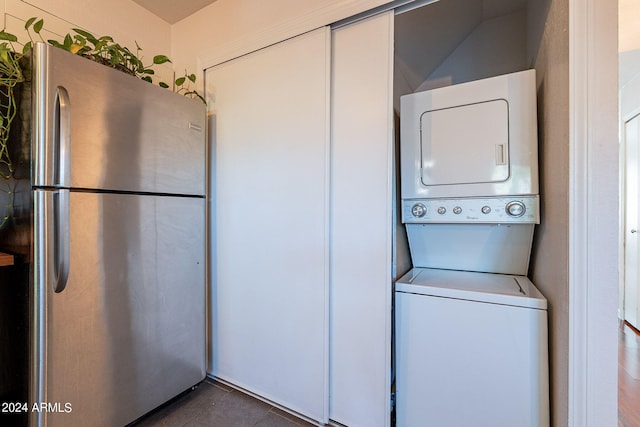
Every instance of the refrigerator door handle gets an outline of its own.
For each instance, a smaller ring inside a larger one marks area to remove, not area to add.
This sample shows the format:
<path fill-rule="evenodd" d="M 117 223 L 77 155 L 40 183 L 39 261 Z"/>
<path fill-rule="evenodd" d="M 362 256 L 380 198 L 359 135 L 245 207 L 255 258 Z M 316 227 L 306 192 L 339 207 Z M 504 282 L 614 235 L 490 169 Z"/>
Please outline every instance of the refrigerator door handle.
<path fill-rule="evenodd" d="M 45 246 L 47 253 L 44 254 L 44 258 L 50 261 L 50 267 L 45 274 L 46 280 L 52 284 L 54 292 L 59 293 L 63 291 L 67 284 L 69 274 L 70 238 L 69 198 L 70 192 L 66 189 L 44 192 L 48 196 L 44 202 L 44 232 L 45 238 L 48 243 Z"/>
<path fill-rule="evenodd" d="M 67 189 L 62 189 L 57 191 L 57 199 L 55 229 L 56 234 L 55 238 L 56 246 L 56 261 L 55 265 L 56 269 L 55 274 L 56 279 L 54 289 L 56 293 L 62 292 L 65 288 L 67 283 L 69 274 L 70 252 L 70 222 L 69 201 L 70 191 Z"/>
<path fill-rule="evenodd" d="M 54 115 L 54 146 L 56 150 L 55 175 L 54 181 L 58 187 L 70 187 L 70 136 L 71 123 L 70 110 L 70 101 L 68 92 L 63 86 L 57 86 L 56 93 Z"/>

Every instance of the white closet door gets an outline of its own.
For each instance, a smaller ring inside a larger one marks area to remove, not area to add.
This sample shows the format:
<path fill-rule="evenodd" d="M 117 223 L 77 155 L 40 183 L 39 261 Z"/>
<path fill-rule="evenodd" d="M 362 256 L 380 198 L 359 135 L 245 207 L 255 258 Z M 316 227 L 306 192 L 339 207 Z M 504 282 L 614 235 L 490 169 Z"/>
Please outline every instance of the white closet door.
<path fill-rule="evenodd" d="M 332 94 L 331 285 L 330 419 L 345 425 L 372 427 L 390 425 L 390 392 L 392 216 L 393 111 L 392 107 L 393 13 L 389 12 L 333 30 Z"/>
<path fill-rule="evenodd" d="M 327 422 L 328 407 L 329 167 L 329 104 L 330 30 L 322 28 L 211 68 L 206 73 L 207 95 L 213 100 L 214 126 L 212 130 L 212 183 L 214 223 L 211 307 L 212 359 L 210 374 L 321 422 Z"/>

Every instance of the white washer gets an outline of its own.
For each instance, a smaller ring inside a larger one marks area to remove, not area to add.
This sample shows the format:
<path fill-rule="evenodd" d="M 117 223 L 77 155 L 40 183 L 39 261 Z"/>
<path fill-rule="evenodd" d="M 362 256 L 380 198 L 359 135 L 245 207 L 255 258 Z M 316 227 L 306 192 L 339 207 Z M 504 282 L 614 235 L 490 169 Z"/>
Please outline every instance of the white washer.
<path fill-rule="evenodd" d="M 522 276 L 422 268 L 414 268 L 399 280 L 395 284 L 396 357 L 399 362 L 396 367 L 397 395 L 396 421 L 398 427 L 430 426 L 439 427 L 514 427 L 541 427 L 549 425 L 547 344 L 547 301 L 530 280 Z"/>

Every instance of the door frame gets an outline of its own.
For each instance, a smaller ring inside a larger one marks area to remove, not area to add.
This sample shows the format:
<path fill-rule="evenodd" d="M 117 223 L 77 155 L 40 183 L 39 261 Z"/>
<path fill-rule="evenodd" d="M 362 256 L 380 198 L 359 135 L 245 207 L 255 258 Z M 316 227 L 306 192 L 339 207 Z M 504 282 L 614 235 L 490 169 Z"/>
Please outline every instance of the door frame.
<path fill-rule="evenodd" d="M 626 244 L 627 234 L 626 219 L 626 210 L 627 206 L 626 199 L 627 154 L 627 147 L 625 131 L 625 124 L 640 114 L 640 105 L 636 100 L 635 94 L 640 93 L 640 72 L 638 72 L 621 87 L 619 91 L 620 118 L 619 123 L 620 147 L 620 210 L 621 214 L 620 235 L 620 243 L 619 250 L 621 255 L 619 265 L 620 272 L 619 291 L 619 308 L 618 315 L 619 319 L 625 319 L 625 312 L 624 308 L 625 298 L 626 276 Z"/>
<path fill-rule="evenodd" d="M 623 321 L 627 320 L 626 305 L 627 273 L 627 246 L 629 226 L 628 225 L 628 214 L 627 209 L 628 205 L 627 192 L 627 188 L 628 164 L 629 158 L 627 150 L 628 146 L 626 132 L 626 124 L 640 115 L 640 107 L 636 108 L 629 112 L 624 111 L 623 93 L 620 91 L 621 106 L 620 129 L 620 212 L 621 216 L 620 227 L 620 259 L 619 263 L 620 267 L 618 318 Z M 640 80 L 640 74 L 633 79 Z M 638 149 L 640 152 L 640 143 Z M 636 91 L 640 90 L 638 87 Z"/>
<path fill-rule="evenodd" d="M 618 243 L 619 219 L 615 212 L 619 205 L 617 87 L 617 3 L 609 0 L 568 0 L 569 24 L 569 82 L 570 88 L 569 183 L 569 332 L 568 425 L 592 427 L 617 424 L 617 322 L 619 263 Z"/>

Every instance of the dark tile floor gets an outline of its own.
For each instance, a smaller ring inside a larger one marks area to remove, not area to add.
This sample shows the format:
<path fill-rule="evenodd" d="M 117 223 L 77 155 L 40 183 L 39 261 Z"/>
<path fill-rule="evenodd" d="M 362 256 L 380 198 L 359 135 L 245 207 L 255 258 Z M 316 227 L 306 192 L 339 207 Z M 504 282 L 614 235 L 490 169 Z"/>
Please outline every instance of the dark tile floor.
<path fill-rule="evenodd" d="M 207 379 L 194 390 L 184 394 L 167 405 L 148 415 L 130 427 L 253 427 L 286 427 L 313 426 L 313 425 L 268 404 L 211 379 Z"/>
<path fill-rule="evenodd" d="M 280 427 L 315 426 L 283 411 L 234 389 L 207 378 L 198 388 L 179 397 L 166 406 L 150 414 L 129 427 L 254 427 Z M 618 427 L 640 427 L 640 412 L 638 402 L 640 394 L 640 333 L 622 322 L 619 331 L 619 410 Z"/>

